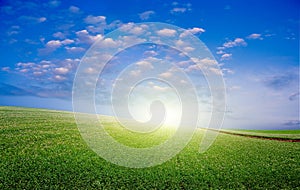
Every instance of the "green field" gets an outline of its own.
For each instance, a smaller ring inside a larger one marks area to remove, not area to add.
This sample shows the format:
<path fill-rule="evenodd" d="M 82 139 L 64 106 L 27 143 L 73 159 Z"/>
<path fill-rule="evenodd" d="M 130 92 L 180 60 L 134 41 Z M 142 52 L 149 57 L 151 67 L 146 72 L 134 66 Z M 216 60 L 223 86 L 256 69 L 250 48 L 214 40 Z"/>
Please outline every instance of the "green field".
<path fill-rule="evenodd" d="M 234 129 L 236 130 L 222 130 L 225 131 L 232 132 L 238 134 L 243 134 L 255 136 L 270 137 L 276 138 L 289 139 L 300 139 L 300 130 L 238 130 Z"/>
<path fill-rule="evenodd" d="M 134 169 L 117 166 L 106 161 L 93 152 L 82 139 L 77 127 L 72 113 L 37 109 L 10 107 L 0 107 L 0 148 L 1 152 L 0 159 L 0 189 L 300 189 L 300 142 L 284 142 L 251 138 L 226 134 L 220 134 L 209 150 L 201 155 L 198 150 L 204 131 L 199 129 L 194 136 L 192 140 L 182 152 L 162 165 L 143 169 Z M 114 138 L 128 146 L 145 147 L 158 143 L 169 137 L 170 133 L 157 132 L 146 138 L 145 134 L 138 135 L 121 129 L 116 123 L 107 117 L 103 117 L 105 127 Z M 244 131 L 252 133 L 278 134 L 277 135 L 294 133 L 293 139 L 299 135 L 299 131 L 282 132 L 276 131 L 265 132 L 261 131 Z"/>

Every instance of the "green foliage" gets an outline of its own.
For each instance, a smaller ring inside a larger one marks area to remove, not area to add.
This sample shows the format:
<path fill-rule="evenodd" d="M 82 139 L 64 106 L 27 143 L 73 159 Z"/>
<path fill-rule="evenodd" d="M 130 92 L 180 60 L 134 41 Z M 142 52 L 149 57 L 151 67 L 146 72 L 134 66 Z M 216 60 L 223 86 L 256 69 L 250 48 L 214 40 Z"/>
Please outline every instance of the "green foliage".
<path fill-rule="evenodd" d="M 197 131 L 189 145 L 178 155 L 164 164 L 154 167 L 142 169 L 125 168 L 111 164 L 98 156 L 85 144 L 78 131 L 72 113 L 46 110 L 10 107 L 0 107 L 0 189 L 295 189 L 300 188 L 300 143 L 284 142 L 256 139 L 226 134 L 220 134 L 211 148 L 201 155 L 198 151 L 200 142 L 203 135 L 203 130 Z M 123 129 L 108 117 L 103 117 L 104 124 L 109 133 L 120 142 L 137 147 L 146 147 L 157 142 L 161 142 L 169 136 L 170 132 L 153 133 L 145 140 L 145 135 L 137 135 Z"/>

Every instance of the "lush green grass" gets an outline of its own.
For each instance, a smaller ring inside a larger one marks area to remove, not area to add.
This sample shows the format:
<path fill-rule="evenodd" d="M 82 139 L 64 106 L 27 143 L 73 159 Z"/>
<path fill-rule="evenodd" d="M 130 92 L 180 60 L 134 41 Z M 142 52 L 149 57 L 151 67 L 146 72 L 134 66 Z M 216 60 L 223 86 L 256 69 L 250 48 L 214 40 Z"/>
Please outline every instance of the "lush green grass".
<path fill-rule="evenodd" d="M 300 130 L 240 130 L 235 129 L 231 130 L 223 130 L 226 131 L 232 132 L 240 134 L 245 134 L 257 136 L 272 137 L 277 138 L 300 139 Z"/>
<path fill-rule="evenodd" d="M 169 161 L 159 166 L 143 169 L 133 169 L 117 166 L 107 162 L 91 151 L 82 139 L 74 121 L 73 114 L 66 112 L 8 107 L 0 107 L 0 189 L 300 189 L 300 143 L 284 142 L 249 138 L 224 134 L 220 134 L 211 148 L 203 154 L 198 153 L 199 145 L 204 132 L 199 129 L 190 143 L 181 153 Z M 106 127 L 110 134 L 119 140 L 132 146 L 143 147 L 148 146 L 160 139 L 168 138 L 169 132 L 161 136 L 161 133 L 151 134 L 147 141 L 143 135 L 137 135 L 123 130 L 108 118 L 104 118 Z"/>

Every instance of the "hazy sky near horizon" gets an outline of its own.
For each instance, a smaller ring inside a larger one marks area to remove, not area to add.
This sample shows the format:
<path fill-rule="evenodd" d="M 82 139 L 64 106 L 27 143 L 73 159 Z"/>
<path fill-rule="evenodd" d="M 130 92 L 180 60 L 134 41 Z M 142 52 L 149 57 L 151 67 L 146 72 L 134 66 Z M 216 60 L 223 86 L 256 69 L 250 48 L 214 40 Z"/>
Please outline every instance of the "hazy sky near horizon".
<path fill-rule="evenodd" d="M 198 37 L 208 47 L 220 66 L 226 84 L 227 100 L 227 109 L 223 127 L 234 128 L 264 128 L 299 129 L 299 11 L 300 3 L 296 0 L 285 0 L 263 1 L 255 0 L 239 1 L 231 0 L 217 1 L 187 0 L 181 1 L 177 0 L 167 1 L 160 0 L 144 1 L 135 0 L 121 1 L 102 0 L 98 1 L 85 0 L 61 1 L 57 0 L 43 1 L 21 1 L 5 0 L 0 3 L 1 26 L 0 63 L 0 105 L 8 105 L 47 108 L 54 109 L 72 110 L 71 98 L 73 81 L 77 67 L 88 48 L 99 38 L 119 27 L 141 22 L 160 22 L 172 24 L 182 28 L 188 29 Z"/>

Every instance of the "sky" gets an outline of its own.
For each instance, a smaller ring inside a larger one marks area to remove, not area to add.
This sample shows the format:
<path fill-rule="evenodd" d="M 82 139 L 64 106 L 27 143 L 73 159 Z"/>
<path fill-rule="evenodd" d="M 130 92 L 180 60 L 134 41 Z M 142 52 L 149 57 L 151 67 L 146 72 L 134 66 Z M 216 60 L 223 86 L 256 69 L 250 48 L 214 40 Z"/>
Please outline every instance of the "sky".
<path fill-rule="evenodd" d="M 135 24 L 143 22 L 160 22 L 174 25 L 187 30 L 203 42 L 210 51 L 220 70 L 226 86 L 226 111 L 223 128 L 280 129 L 300 129 L 299 112 L 299 13 L 300 2 L 296 0 L 279 0 L 265 1 L 253 0 L 239 1 L 233 0 L 215 1 L 204 1 L 200 0 L 182 1 L 177 0 L 167 1 L 158 0 L 146 1 L 135 0 L 121 1 L 102 0 L 96 1 L 87 0 L 61 1 L 57 0 L 43 1 L 4 1 L 0 2 L 1 27 L 0 60 L 0 105 L 22 106 L 63 110 L 72 110 L 72 88 L 75 74 L 83 57 L 91 46 L 95 42 L 111 32 L 121 27 L 130 30 L 134 29 Z M 108 102 L 102 101 L 110 96 L 100 89 L 113 86 L 112 79 L 117 77 L 117 73 L 132 63 L 141 66 L 141 61 L 149 61 L 151 57 L 152 64 L 159 63 L 158 59 L 172 56 L 172 61 L 184 63 L 184 58 L 176 55 L 176 50 L 168 50 L 162 46 L 147 45 L 121 52 L 109 65 L 104 73 L 105 79 L 110 79 L 110 85 L 101 80 L 98 85 L 98 104 L 104 106 L 99 108 L 99 113 L 112 114 L 111 110 L 105 108 Z M 163 92 L 166 86 L 149 81 L 141 86 L 143 92 L 147 93 L 146 84 Z M 204 103 L 200 105 L 206 110 L 208 104 L 209 94 L 201 99 Z M 201 81 L 205 83 L 205 78 L 200 74 L 191 81 Z M 190 72 L 193 67 L 193 63 L 189 63 L 182 71 Z M 171 36 L 170 31 L 161 30 L 161 35 L 167 35 Z M 138 70 L 131 70 L 131 75 L 139 75 Z M 208 93 L 197 89 L 199 95 Z M 113 46 L 116 41 L 110 41 L 109 45 Z M 136 97 L 137 102 L 146 101 Z M 135 33 L 140 35 L 138 29 Z M 148 29 L 143 28 L 144 32 Z M 169 111 L 176 108 L 172 107 Z"/>

